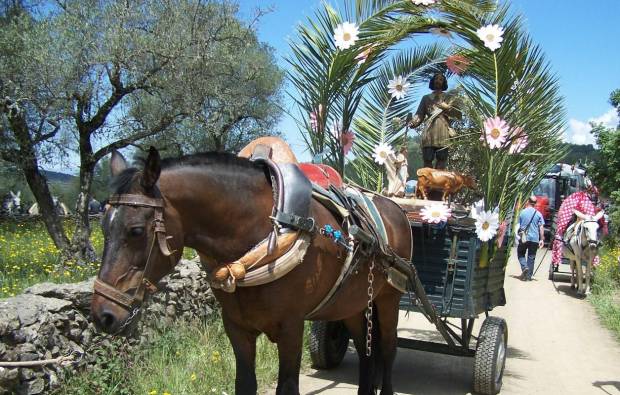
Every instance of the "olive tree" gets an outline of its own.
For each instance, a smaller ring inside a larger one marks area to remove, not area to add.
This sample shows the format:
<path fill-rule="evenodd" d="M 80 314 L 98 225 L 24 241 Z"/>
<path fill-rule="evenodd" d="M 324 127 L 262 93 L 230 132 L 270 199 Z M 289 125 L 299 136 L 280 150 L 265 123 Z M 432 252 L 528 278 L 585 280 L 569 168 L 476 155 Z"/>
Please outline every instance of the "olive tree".
<path fill-rule="evenodd" d="M 245 54 L 248 41 L 255 49 L 259 45 L 252 27 L 237 20 L 235 4 L 219 1 L 177 0 L 103 1 L 86 0 L 41 2 L 32 8 L 18 7 L 19 11 L 6 13 L 0 38 L 0 49 L 9 56 L 3 56 L 0 65 L 0 93 L 3 98 L 0 108 L 0 138 L 2 159 L 17 164 L 24 174 L 40 207 L 47 228 L 55 243 L 66 255 L 81 260 L 95 258 L 89 240 L 88 204 L 96 164 L 112 151 L 177 128 L 182 122 L 197 118 L 209 97 L 208 87 L 217 85 Z M 52 155 L 56 157 L 69 151 L 78 153 L 80 187 L 76 209 L 76 227 L 70 240 L 53 210 L 51 194 L 40 166 Z M 235 96 L 217 96 L 221 107 L 235 104 Z"/>

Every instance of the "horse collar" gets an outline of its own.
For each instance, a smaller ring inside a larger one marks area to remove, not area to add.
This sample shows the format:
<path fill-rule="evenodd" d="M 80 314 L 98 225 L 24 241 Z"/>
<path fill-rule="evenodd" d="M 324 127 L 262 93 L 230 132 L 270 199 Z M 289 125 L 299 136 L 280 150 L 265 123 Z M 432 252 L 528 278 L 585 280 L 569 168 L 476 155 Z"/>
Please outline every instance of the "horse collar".
<path fill-rule="evenodd" d="M 154 208 L 155 212 L 153 222 L 153 230 L 154 234 L 148 254 L 146 263 L 141 275 L 139 282 L 133 296 L 121 291 L 106 283 L 102 282 L 99 278 L 95 279 L 94 288 L 95 293 L 99 294 L 108 299 L 128 309 L 133 309 L 140 305 L 143 301 L 145 292 L 154 293 L 158 290 L 156 286 L 149 278 L 155 243 L 156 240 L 161 253 L 170 259 L 171 267 L 175 265 L 174 249 L 172 252 L 168 245 L 168 239 L 173 237 L 167 236 L 163 217 L 164 207 L 164 201 L 160 198 L 153 198 L 142 195 L 132 194 L 117 194 L 110 197 L 109 202 L 112 206 L 123 205 L 137 207 L 147 207 Z"/>

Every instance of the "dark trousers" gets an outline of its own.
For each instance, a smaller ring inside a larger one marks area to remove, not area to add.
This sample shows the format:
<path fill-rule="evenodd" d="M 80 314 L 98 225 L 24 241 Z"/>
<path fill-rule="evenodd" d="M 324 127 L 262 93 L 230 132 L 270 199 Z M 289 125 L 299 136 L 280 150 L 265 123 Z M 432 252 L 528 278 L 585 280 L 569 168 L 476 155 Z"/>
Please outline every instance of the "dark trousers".
<path fill-rule="evenodd" d="M 524 243 L 519 243 L 517 247 L 517 254 L 521 269 L 523 271 L 527 268 L 529 272 L 528 276 L 530 279 L 534 271 L 534 266 L 536 254 L 539 246 L 538 242 L 528 241 Z"/>
<path fill-rule="evenodd" d="M 445 169 L 448 160 L 449 152 L 448 147 L 442 147 L 428 146 L 422 148 L 424 167 L 434 168 L 439 169 Z M 436 163 L 433 167 L 433 160 L 436 159 Z"/>

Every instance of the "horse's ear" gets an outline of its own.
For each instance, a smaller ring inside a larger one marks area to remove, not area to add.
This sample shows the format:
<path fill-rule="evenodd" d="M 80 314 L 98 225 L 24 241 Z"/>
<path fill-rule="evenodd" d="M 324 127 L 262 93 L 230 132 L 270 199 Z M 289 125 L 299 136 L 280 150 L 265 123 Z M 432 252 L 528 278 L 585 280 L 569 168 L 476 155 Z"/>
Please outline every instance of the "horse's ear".
<path fill-rule="evenodd" d="M 16 195 L 17 198 L 20 198 L 21 196 L 21 190 L 19 190 Z"/>
<path fill-rule="evenodd" d="M 159 177 L 161 170 L 161 163 L 160 156 L 156 148 L 151 146 L 144 167 L 141 183 L 144 188 L 148 190 L 152 188 L 156 183 Z"/>
<path fill-rule="evenodd" d="M 593 220 L 597 221 L 600 220 L 603 216 L 604 215 L 604 211 L 602 210 L 598 212 L 593 218 Z"/>
<path fill-rule="evenodd" d="M 585 220 L 587 216 L 579 211 L 579 210 L 574 209 L 573 211 L 574 213 L 579 219 L 584 220 Z"/>
<path fill-rule="evenodd" d="M 124 157 L 117 150 L 113 150 L 110 162 L 110 166 L 111 174 L 114 177 L 118 176 L 120 173 L 128 167 L 128 165 Z"/>
<path fill-rule="evenodd" d="M 9 192 L 11 197 L 14 198 L 16 197 L 15 193 L 11 190 Z"/>

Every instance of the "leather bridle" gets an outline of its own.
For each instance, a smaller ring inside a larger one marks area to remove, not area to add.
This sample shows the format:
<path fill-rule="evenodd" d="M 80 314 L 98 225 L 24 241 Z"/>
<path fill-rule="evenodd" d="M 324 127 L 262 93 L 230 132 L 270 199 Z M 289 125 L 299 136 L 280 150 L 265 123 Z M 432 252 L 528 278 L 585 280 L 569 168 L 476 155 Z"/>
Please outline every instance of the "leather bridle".
<path fill-rule="evenodd" d="M 154 218 L 152 224 L 153 232 L 153 236 L 146 263 L 140 277 L 135 291 L 133 295 L 118 290 L 113 286 L 104 282 L 97 278 L 94 283 L 94 292 L 119 305 L 131 311 L 136 309 L 143 303 L 145 292 L 154 293 L 158 290 L 156 286 L 149 277 L 154 255 L 155 242 L 157 242 L 159 249 L 162 254 L 170 259 L 171 267 L 175 266 L 175 258 L 168 245 L 168 240 L 173 236 L 167 236 L 163 218 L 164 208 L 164 203 L 162 198 L 153 198 L 142 195 L 132 194 L 121 194 L 119 195 L 112 195 L 109 200 L 109 205 L 116 206 L 149 207 L 155 209 Z M 124 277 L 137 268 L 132 266 L 126 273 L 119 277 L 119 279 Z"/>

